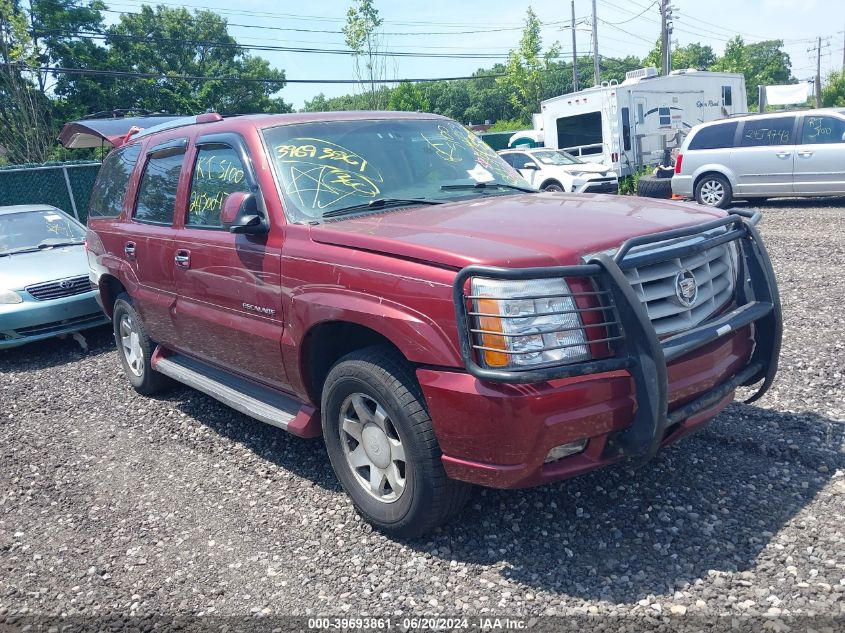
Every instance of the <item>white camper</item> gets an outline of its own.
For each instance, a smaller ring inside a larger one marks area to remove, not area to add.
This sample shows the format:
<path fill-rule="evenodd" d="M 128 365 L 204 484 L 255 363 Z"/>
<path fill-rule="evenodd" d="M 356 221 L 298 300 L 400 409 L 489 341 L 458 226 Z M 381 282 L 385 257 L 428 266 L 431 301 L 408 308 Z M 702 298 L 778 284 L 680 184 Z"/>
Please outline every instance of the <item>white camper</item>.
<path fill-rule="evenodd" d="M 679 147 L 690 128 L 696 124 L 747 112 L 747 98 L 744 76 L 740 74 L 685 70 L 675 71 L 667 76 L 658 76 L 655 67 L 627 72 L 625 81 L 620 84 L 613 82 L 545 100 L 541 104 L 539 121 L 545 146 L 564 150 L 576 156 L 610 165 L 621 177 L 633 173 L 639 166 L 660 164 L 663 160 L 665 150 Z"/>

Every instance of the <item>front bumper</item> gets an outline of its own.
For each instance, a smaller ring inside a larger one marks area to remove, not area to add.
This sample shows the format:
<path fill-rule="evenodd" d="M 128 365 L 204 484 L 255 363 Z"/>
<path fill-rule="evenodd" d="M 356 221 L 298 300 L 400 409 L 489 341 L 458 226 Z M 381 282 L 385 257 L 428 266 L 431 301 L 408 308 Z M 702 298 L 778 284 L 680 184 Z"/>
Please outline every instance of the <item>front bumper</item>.
<path fill-rule="evenodd" d="M 37 301 L 26 296 L 22 303 L 14 304 L 5 304 L 0 306 L 0 349 L 12 348 L 32 342 L 109 323 L 108 317 L 104 315 L 97 302 L 95 291 L 62 298 L 45 301 Z"/>
<path fill-rule="evenodd" d="M 528 269 L 508 269 L 468 266 L 455 277 L 454 293 L 461 351 L 469 373 L 418 370 L 448 474 L 456 478 L 497 487 L 520 487 L 568 477 L 625 458 L 641 464 L 651 459 L 661 446 L 675 440 L 709 419 L 732 401 L 735 387 L 762 383 L 749 401 L 757 400 L 769 388 L 776 372 L 782 331 L 780 302 L 770 261 L 755 226 L 760 215 L 741 211 L 706 224 L 630 239 L 612 257 L 600 253 L 586 265 Z M 617 329 L 602 340 L 611 351 L 604 357 L 581 363 L 537 369 L 504 371 L 482 368 L 475 360 L 464 287 L 472 276 L 512 279 L 559 277 L 591 278 L 597 291 L 589 294 L 606 294 L 609 305 L 597 309 L 618 314 Z M 624 275 L 623 268 L 641 263 L 648 254 L 627 256 L 633 247 L 720 229 L 724 231 L 697 242 L 659 251 L 662 259 L 699 252 L 717 244 L 738 240 L 741 254 L 734 304 L 693 328 L 659 341 L 645 310 Z M 551 448 L 580 439 L 589 439 L 585 452 L 548 464 L 542 463 Z"/>
<path fill-rule="evenodd" d="M 576 187 L 576 193 L 605 193 L 618 194 L 618 179 L 614 177 L 603 177 L 601 178 L 591 179 Z"/>

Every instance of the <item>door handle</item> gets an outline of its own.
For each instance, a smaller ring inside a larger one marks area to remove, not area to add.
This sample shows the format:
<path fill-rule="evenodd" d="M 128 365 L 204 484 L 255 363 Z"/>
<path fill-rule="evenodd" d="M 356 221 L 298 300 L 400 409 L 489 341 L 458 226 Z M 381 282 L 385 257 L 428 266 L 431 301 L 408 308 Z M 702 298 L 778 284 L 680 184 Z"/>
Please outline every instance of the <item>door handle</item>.
<path fill-rule="evenodd" d="M 809 157 L 813 155 L 813 151 L 799 151 L 798 153 L 797 151 L 797 155 L 804 158 Z"/>
<path fill-rule="evenodd" d="M 126 242 L 124 247 L 124 251 L 127 257 L 134 259 L 136 251 L 136 247 L 135 243 L 130 241 L 131 242 Z"/>
<path fill-rule="evenodd" d="M 176 252 L 174 259 L 177 266 L 184 268 L 190 268 L 190 252 L 187 250 L 180 250 Z"/>
<path fill-rule="evenodd" d="M 779 158 L 783 159 L 787 158 L 791 156 L 791 152 L 779 152 L 775 155 Z"/>

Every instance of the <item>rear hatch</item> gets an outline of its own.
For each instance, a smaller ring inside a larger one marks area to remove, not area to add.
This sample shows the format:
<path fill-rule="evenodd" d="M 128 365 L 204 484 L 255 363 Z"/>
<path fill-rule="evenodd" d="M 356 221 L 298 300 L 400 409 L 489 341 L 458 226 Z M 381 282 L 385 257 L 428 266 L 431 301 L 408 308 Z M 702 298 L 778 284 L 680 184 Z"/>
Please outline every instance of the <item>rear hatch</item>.
<path fill-rule="evenodd" d="M 170 122 L 183 117 L 176 115 L 146 115 L 142 116 L 114 117 L 98 119 L 85 119 L 65 124 L 58 138 L 59 142 L 68 149 L 100 147 L 107 145 L 118 147 L 128 140 L 129 132 L 136 133 L 144 129 Z"/>

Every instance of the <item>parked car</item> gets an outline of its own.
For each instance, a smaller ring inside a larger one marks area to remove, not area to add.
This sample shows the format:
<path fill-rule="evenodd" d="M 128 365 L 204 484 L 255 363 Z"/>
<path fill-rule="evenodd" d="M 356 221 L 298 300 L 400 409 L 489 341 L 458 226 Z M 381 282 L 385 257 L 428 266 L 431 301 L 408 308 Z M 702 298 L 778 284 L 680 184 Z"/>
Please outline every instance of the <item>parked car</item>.
<path fill-rule="evenodd" d="M 732 401 L 736 386 L 758 384 L 751 401 L 767 391 L 776 371 L 782 322 L 774 275 L 755 225 L 760 216 L 642 198 L 605 198 L 538 192 L 465 127 L 444 117 L 419 113 L 336 112 L 222 117 L 209 113 L 131 134 L 105 160 L 95 187 L 87 238 L 89 262 L 103 308 L 111 318 L 126 377 L 140 394 L 154 394 L 172 378 L 202 391 L 252 417 L 304 437 L 323 436 L 333 470 L 363 517 L 383 531 L 405 537 L 420 535 L 453 517 L 468 498 L 471 484 L 504 488 L 533 486 L 587 472 L 626 458 L 638 464 L 715 416 Z"/>
<path fill-rule="evenodd" d="M 498 153 L 510 165 L 519 171 L 520 175 L 533 186 L 545 191 L 561 191 L 583 193 L 618 193 L 618 177 L 608 166 L 597 163 L 585 162 L 561 150 L 540 148 L 519 150 L 505 150 Z"/>
<path fill-rule="evenodd" d="M 82 330 L 110 322 L 99 307 L 89 280 L 87 259 L 83 248 L 85 227 L 63 211 L 48 205 L 19 205 L 0 207 L 0 349 L 15 347 L 34 341 Z"/>
<path fill-rule="evenodd" d="M 757 200 L 774 197 L 845 195 L 845 108 L 761 114 L 702 124 L 694 127 L 685 140 L 675 164 L 675 174 L 672 179 L 673 194 L 693 199 L 706 206 L 725 208 L 735 199 Z"/>

